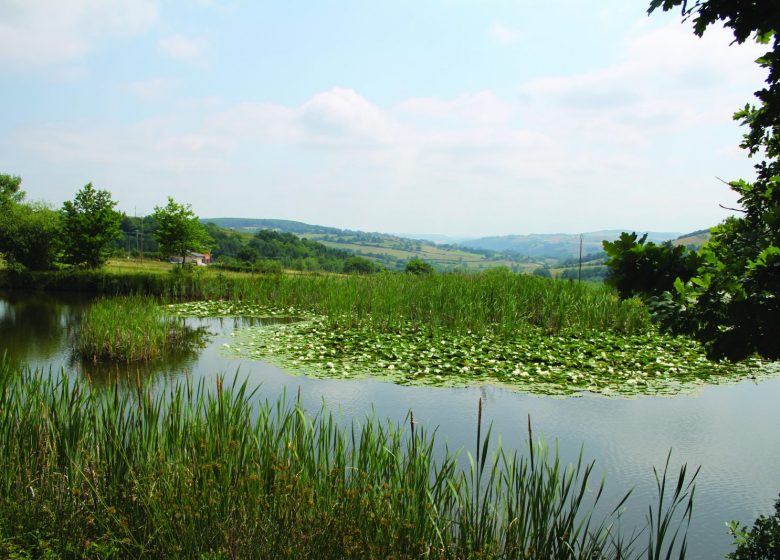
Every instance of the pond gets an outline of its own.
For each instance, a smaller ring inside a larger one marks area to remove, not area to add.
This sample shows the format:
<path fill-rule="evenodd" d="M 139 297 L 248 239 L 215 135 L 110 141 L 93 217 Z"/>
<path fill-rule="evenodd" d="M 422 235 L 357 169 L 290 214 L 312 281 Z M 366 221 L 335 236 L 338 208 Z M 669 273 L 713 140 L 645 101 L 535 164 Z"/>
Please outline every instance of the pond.
<path fill-rule="evenodd" d="M 213 334 L 205 348 L 196 353 L 177 356 L 165 363 L 129 375 L 151 377 L 156 383 L 168 378 L 212 382 L 220 373 L 229 379 L 235 376 L 261 386 L 261 397 L 273 400 L 283 392 L 292 398 L 299 390 L 304 408 L 316 413 L 324 404 L 346 422 L 372 414 L 401 424 L 411 408 L 418 423 L 437 430 L 438 443 L 474 450 L 478 399 L 483 399 L 485 419 L 493 424 L 494 434 L 501 434 L 504 447 L 523 447 L 527 438 L 526 423 L 529 414 L 536 434 L 543 433 L 548 441 L 558 440 L 563 460 L 574 461 L 583 445 L 585 459 L 596 461 L 597 472 L 604 471 L 609 493 L 607 503 L 614 503 L 626 489 L 635 488 L 623 523 L 628 527 L 640 524 L 656 492 L 652 466 L 662 467 L 670 448 L 673 464 L 700 465 L 693 522 L 689 531 L 689 559 L 722 558 L 731 548 L 725 522 L 732 519 L 750 525 L 757 515 L 770 513 L 780 487 L 780 377 L 699 388 L 698 392 L 671 397 L 645 396 L 630 398 L 587 396 L 559 398 L 535 396 L 487 385 L 464 388 L 401 386 L 378 380 L 330 380 L 291 375 L 271 364 L 230 357 L 222 346 L 231 340 L 231 333 L 253 321 L 238 319 L 190 319 L 193 325 L 206 326 Z M 88 373 L 95 382 L 108 382 L 113 372 L 101 371 L 73 359 L 69 344 L 89 299 L 68 295 L 16 293 L 0 293 L 0 352 L 38 368 Z"/>

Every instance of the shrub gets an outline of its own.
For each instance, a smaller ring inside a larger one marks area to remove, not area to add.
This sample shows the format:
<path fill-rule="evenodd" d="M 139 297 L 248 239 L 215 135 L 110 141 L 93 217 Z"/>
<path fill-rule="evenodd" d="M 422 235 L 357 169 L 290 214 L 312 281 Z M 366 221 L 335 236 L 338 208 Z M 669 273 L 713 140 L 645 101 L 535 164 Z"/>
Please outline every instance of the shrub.
<path fill-rule="evenodd" d="M 404 272 L 419 275 L 423 275 L 432 274 L 434 271 L 433 267 L 428 263 L 420 259 L 416 258 L 407 262 Z"/>
<path fill-rule="evenodd" d="M 727 560 L 775 560 L 780 558 L 780 497 L 775 503 L 775 513 L 772 517 L 760 516 L 755 520 L 753 528 L 749 532 L 745 526 L 740 527 L 736 521 L 729 523 L 729 531 L 734 538 L 734 543 L 737 547 L 735 551 L 727 555 Z"/>

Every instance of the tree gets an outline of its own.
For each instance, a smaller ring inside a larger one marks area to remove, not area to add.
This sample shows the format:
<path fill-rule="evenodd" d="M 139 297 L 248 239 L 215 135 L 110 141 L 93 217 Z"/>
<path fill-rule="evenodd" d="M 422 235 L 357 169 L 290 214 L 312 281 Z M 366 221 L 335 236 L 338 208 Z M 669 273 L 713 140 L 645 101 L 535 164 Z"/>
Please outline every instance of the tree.
<path fill-rule="evenodd" d="M 33 270 L 47 270 L 52 268 L 60 253 L 59 239 L 61 238 L 60 213 L 43 203 L 23 203 L 11 207 L 0 220 L 0 250 L 10 264 Z"/>
<path fill-rule="evenodd" d="M 414 258 L 407 262 L 405 268 L 405 272 L 417 275 L 425 275 L 432 274 L 434 271 L 433 267 L 428 263 L 418 258 Z"/>
<path fill-rule="evenodd" d="M 379 267 L 372 261 L 366 258 L 358 256 L 351 256 L 345 262 L 343 272 L 347 274 L 371 274 L 379 271 Z"/>
<path fill-rule="evenodd" d="M 533 274 L 534 276 L 546 278 L 552 278 L 552 275 L 548 266 L 546 265 L 534 269 Z"/>
<path fill-rule="evenodd" d="M 770 358 L 780 357 L 780 260 L 780 44 L 777 33 L 780 28 L 780 11 L 775 0 L 695 0 L 651 0 L 649 12 L 662 8 L 667 11 L 680 5 L 684 19 L 694 18 L 694 33 L 701 36 L 710 25 L 721 23 L 733 31 L 735 42 L 742 43 L 752 37 L 771 48 L 756 62 L 768 71 L 766 87 L 754 93 L 759 103 L 755 106 L 748 104 L 733 116 L 748 128 L 741 144 L 750 156 L 763 155 L 763 160 L 755 166 L 757 179 L 751 184 L 739 179 L 728 184 L 739 194 L 739 216 L 730 218 L 712 230 L 712 237 L 700 252 L 703 262 L 694 278 L 687 282 L 676 283 L 674 296 L 678 312 L 671 324 L 682 325 L 706 344 L 711 356 L 739 359 L 755 352 Z"/>
<path fill-rule="evenodd" d="M 158 224 L 154 234 L 163 257 L 180 256 L 182 267 L 188 252 L 206 249 L 211 240 L 203 226 L 189 204 L 184 205 L 176 203 L 172 197 L 168 197 L 168 204 L 163 208 L 156 206 L 152 215 Z"/>
<path fill-rule="evenodd" d="M 59 214 L 43 203 L 24 203 L 25 194 L 20 188 L 22 179 L 16 176 L 0 174 L 0 252 L 8 265 L 13 268 L 26 268 L 36 270 L 52 269 L 59 252 L 60 226 Z"/>
<path fill-rule="evenodd" d="M 621 298 L 627 298 L 635 296 L 647 297 L 658 296 L 673 289 L 674 283 L 677 278 L 687 281 L 696 274 L 701 261 L 698 255 L 682 246 L 673 246 L 670 241 L 657 246 L 652 242 L 646 242 L 647 233 L 640 238 L 634 233 L 623 232 L 618 240 L 610 242 L 605 240 L 602 244 L 608 258 L 605 263 L 608 269 L 605 282 L 617 290 Z"/>
<path fill-rule="evenodd" d="M 122 215 L 113 209 L 117 203 L 111 199 L 111 193 L 105 190 L 96 190 L 90 182 L 76 193 L 73 201 L 65 201 L 61 210 L 64 238 L 64 254 L 65 262 L 76 265 L 85 265 L 92 268 L 102 266 L 111 254 L 113 242 L 121 237 Z"/>
<path fill-rule="evenodd" d="M 15 203 L 21 203 L 25 195 L 24 191 L 20 191 L 21 181 L 21 177 L 5 174 L 0 174 L 0 210 L 5 210 L 8 205 Z"/>

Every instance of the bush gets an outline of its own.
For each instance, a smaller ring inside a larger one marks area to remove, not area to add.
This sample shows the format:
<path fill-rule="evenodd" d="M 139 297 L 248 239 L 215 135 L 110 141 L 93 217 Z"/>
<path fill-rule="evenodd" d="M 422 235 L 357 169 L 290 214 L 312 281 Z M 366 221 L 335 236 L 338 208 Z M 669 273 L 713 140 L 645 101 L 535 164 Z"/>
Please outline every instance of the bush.
<path fill-rule="evenodd" d="M 343 272 L 349 274 L 369 274 L 378 272 L 381 268 L 372 261 L 363 257 L 353 256 L 345 261 Z"/>
<path fill-rule="evenodd" d="M 727 555 L 727 560 L 775 560 L 780 558 L 780 497 L 775 503 L 775 514 L 771 517 L 761 516 L 757 518 L 752 529 L 749 532 L 745 526 L 740 527 L 737 522 L 730 522 L 729 531 L 734 538 L 734 543 L 737 547 L 735 551 Z"/>
<path fill-rule="evenodd" d="M 407 262 L 404 272 L 419 275 L 423 275 L 432 274 L 434 271 L 433 267 L 428 263 L 420 259 L 416 258 Z"/>

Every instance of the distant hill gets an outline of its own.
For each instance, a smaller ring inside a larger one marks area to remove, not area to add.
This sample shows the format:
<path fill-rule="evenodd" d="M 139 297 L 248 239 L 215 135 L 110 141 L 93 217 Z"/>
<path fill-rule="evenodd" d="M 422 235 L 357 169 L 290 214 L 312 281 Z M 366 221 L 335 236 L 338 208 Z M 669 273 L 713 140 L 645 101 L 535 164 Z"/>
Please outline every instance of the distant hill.
<path fill-rule="evenodd" d="M 248 234 L 264 229 L 293 234 L 356 255 L 364 256 L 390 269 L 403 269 L 407 261 L 413 258 L 419 258 L 429 262 L 440 270 L 477 270 L 504 265 L 518 272 L 530 272 L 542 265 L 561 267 L 570 266 L 565 260 L 579 257 L 580 238 L 579 234 L 546 234 L 512 235 L 466 239 L 434 234 L 410 234 L 396 235 L 384 233 L 356 231 L 312 224 L 290 220 L 239 218 L 203 218 L 202 222 L 215 224 L 221 227 Z M 622 231 L 634 231 L 633 230 L 601 230 L 583 234 L 583 255 L 599 254 L 602 250 L 602 240 L 616 240 Z M 648 240 L 658 243 L 680 237 L 680 232 L 649 232 Z"/>
<path fill-rule="evenodd" d="M 710 229 L 702 229 L 704 230 L 699 230 L 686 234 L 681 235 L 672 242 L 676 245 L 682 245 L 689 248 L 697 249 L 704 245 L 710 238 Z"/>
<path fill-rule="evenodd" d="M 306 239 L 324 244 L 328 247 L 368 258 L 389 269 L 402 270 L 408 260 L 419 257 L 440 270 L 479 270 L 499 266 L 505 266 L 517 272 L 530 272 L 540 265 L 534 260 L 521 255 L 506 255 L 500 252 L 475 248 L 467 248 L 451 245 L 441 245 L 422 239 L 412 239 L 392 234 L 346 230 L 288 220 L 236 218 L 202 218 L 201 222 L 214 224 L 219 227 L 245 234 L 249 234 L 266 229 L 282 233 L 290 233 Z"/>
<path fill-rule="evenodd" d="M 460 244 L 465 247 L 484 249 L 521 254 L 534 258 L 569 259 L 579 255 L 580 245 L 580 234 L 531 234 L 529 235 L 512 235 L 488 237 L 464 241 Z M 626 228 L 626 230 L 605 230 L 583 233 L 583 254 L 595 253 L 602 250 L 602 240 L 616 240 L 622 231 L 637 231 Z M 678 232 L 648 232 L 648 240 L 657 243 L 674 239 L 680 235 Z"/>
<path fill-rule="evenodd" d="M 213 223 L 218 226 L 223 228 L 252 233 L 258 230 L 265 229 L 287 233 L 299 234 L 312 233 L 340 233 L 342 230 L 330 227 L 314 225 L 296 221 L 275 219 L 233 218 L 200 218 L 201 223 Z"/>

